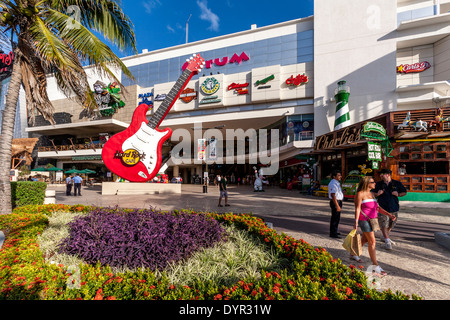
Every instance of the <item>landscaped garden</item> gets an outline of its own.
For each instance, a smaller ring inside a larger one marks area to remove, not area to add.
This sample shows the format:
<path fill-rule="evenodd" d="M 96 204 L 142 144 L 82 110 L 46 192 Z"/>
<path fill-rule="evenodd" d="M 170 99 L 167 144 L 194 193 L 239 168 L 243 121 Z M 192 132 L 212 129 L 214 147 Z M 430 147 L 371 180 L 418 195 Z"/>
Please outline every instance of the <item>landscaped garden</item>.
<path fill-rule="evenodd" d="M 411 297 L 400 292 L 380 291 L 372 289 L 362 266 L 346 266 L 338 259 L 333 258 L 324 248 L 316 248 L 304 241 L 280 234 L 266 225 L 263 220 L 249 214 L 223 214 L 186 211 L 167 212 L 151 209 L 98 208 L 80 205 L 31 205 L 15 208 L 12 214 L 0 216 L 0 229 L 7 235 L 0 252 L 0 299 L 53 300 L 287 300 L 295 299 L 330 300 L 358 299 L 363 300 L 420 299 L 416 295 Z"/>

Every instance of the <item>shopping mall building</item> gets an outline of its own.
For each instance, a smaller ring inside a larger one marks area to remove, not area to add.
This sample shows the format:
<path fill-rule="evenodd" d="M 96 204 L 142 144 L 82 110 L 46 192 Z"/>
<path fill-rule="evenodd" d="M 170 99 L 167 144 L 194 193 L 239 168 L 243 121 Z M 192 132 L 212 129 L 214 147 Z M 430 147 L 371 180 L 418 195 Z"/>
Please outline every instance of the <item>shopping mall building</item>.
<path fill-rule="evenodd" d="M 128 127 L 135 109 L 141 103 L 150 104 L 148 119 L 152 116 L 179 77 L 187 58 L 198 52 L 206 61 L 205 68 L 192 78 L 159 127 L 170 128 L 176 133 L 189 133 L 191 147 L 181 152 L 198 160 L 198 140 L 193 129 L 202 126 L 202 133 L 212 129 L 228 140 L 227 131 L 273 129 L 278 130 L 279 154 L 270 160 L 277 161 L 279 171 L 271 177 L 275 184 L 313 169 L 314 179 L 324 179 L 332 169 L 340 169 L 346 174 L 362 165 L 371 168 L 391 167 L 395 179 L 401 179 L 411 192 L 449 193 L 450 128 L 447 119 L 450 115 L 450 0 L 387 0 L 371 1 L 349 0 L 344 8 L 338 0 L 314 0 L 314 15 L 269 26 L 252 25 L 245 31 L 150 52 L 144 51 L 140 54 L 122 59 L 137 80 L 117 74 L 125 88 L 120 97 L 126 104 L 112 114 L 106 113 L 93 117 L 86 114 L 80 105 L 68 99 L 56 89 L 54 78 L 49 78 L 49 96 L 55 108 L 55 126 L 38 117 L 35 125 L 26 129 L 29 136 L 39 136 L 38 158 L 64 168 L 95 169 L 104 178 L 111 177 L 101 158 L 103 143 L 110 137 Z M 228 175 L 235 181 L 253 173 L 254 163 L 233 161 L 223 162 L 208 163 L 208 173 Z M 181 176 L 186 183 L 192 182 L 206 170 L 205 164 L 197 161 L 173 164 L 169 159 L 168 176 Z M 350 93 L 346 107 L 339 111 L 338 81 L 346 81 L 340 88 Z M 112 79 L 100 79 L 87 67 L 92 86 L 99 80 L 108 86 Z M 373 159 L 368 142 L 380 145 L 380 159 Z M 181 139 L 173 136 L 162 149 L 167 154 Z M 370 134 L 367 123 L 372 123 L 371 128 L 382 127 L 384 136 Z M 336 112 L 345 116 L 344 127 L 335 126 Z M 427 122 L 426 130 L 413 125 L 421 120 Z M 253 140 L 247 137 L 245 143 L 247 151 Z M 398 170 L 407 166 L 400 177 Z"/>

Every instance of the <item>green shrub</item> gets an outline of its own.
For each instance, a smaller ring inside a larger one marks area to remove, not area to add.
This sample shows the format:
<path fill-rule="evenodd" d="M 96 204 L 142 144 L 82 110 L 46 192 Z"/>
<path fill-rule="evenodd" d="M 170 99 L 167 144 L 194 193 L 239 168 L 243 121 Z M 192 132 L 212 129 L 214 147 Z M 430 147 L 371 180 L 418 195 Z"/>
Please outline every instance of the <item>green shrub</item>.
<path fill-rule="evenodd" d="M 0 230 L 7 230 L 7 235 L 0 253 L 0 300 L 81 300 L 222 300 L 299 300 L 303 299 L 322 300 L 405 300 L 422 298 L 413 294 L 411 297 L 398 291 L 394 293 L 390 290 L 379 291 L 369 286 L 367 278 L 360 267 L 344 265 L 339 259 L 335 259 L 322 247 L 314 247 L 303 240 L 298 240 L 268 228 L 262 219 L 249 215 L 208 213 L 208 215 L 227 226 L 232 226 L 246 232 L 250 236 L 260 240 L 268 249 L 282 257 L 289 264 L 289 268 L 274 270 L 272 265 L 262 269 L 260 276 L 251 275 L 234 282 L 225 284 L 210 280 L 201 279 L 187 284 L 175 283 L 164 274 L 159 276 L 147 269 L 114 273 L 109 266 L 81 264 L 74 266 L 46 262 L 37 240 L 49 223 L 48 214 L 64 210 L 76 213 L 85 211 L 82 205 L 68 206 L 58 206 L 52 205 L 39 208 L 27 207 L 34 212 L 30 213 L 25 209 L 17 210 L 12 214 L 0 216 Z"/>
<path fill-rule="evenodd" d="M 28 181 L 20 181 L 16 182 L 11 182 L 11 199 L 13 207 L 18 207 L 28 205 L 41 205 L 44 203 L 45 193 L 47 186 L 46 182 Z"/>

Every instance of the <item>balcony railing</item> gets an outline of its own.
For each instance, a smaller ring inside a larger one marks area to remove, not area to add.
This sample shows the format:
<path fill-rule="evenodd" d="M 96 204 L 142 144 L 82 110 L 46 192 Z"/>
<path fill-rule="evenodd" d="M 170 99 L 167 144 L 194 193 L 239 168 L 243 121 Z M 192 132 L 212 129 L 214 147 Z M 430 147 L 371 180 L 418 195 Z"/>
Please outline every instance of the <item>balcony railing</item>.
<path fill-rule="evenodd" d="M 52 152 L 69 151 L 73 150 L 75 152 L 78 150 L 90 150 L 90 149 L 95 151 L 98 149 L 102 149 L 104 144 L 105 143 L 87 143 L 83 144 L 62 145 L 44 146 L 38 147 L 38 152 Z"/>

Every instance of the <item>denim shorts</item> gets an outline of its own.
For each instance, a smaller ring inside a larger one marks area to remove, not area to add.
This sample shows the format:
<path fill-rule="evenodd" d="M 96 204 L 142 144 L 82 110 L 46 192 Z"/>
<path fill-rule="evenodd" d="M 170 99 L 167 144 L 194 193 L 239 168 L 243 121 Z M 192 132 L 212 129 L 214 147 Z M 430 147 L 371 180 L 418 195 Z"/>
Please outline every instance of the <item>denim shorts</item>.
<path fill-rule="evenodd" d="M 228 197 L 228 195 L 227 190 L 223 191 L 221 189 L 220 194 L 220 198 L 227 197 Z"/>
<path fill-rule="evenodd" d="M 359 227 L 360 227 L 362 232 L 372 232 L 373 230 L 369 222 L 370 221 L 364 220 L 359 220 L 358 223 Z"/>

